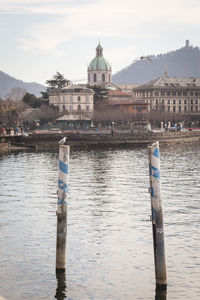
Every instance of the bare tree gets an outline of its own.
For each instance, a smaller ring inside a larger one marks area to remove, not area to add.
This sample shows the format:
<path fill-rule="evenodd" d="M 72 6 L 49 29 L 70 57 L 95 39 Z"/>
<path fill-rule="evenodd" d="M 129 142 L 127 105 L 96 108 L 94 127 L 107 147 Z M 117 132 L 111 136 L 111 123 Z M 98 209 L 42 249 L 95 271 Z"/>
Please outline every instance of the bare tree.
<path fill-rule="evenodd" d="M 16 87 L 14 88 L 13 88 L 6 94 L 5 99 L 7 99 L 15 101 L 20 101 L 22 100 L 24 96 L 27 92 L 24 88 Z"/>

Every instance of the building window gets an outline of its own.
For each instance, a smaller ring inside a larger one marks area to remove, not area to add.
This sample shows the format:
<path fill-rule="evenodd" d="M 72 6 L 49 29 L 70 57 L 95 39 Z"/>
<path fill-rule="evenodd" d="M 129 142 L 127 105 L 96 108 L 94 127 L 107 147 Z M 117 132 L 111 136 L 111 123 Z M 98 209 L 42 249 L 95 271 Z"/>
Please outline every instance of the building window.
<path fill-rule="evenodd" d="M 176 104 L 176 100 L 174 98 L 173 103 L 174 104 Z"/>
<path fill-rule="evenodd" d="M 162 91 L 161 94 L 161 96 L 165 96 L 165 92 Z"/>
<path fill-rule="evenodd" d="M 168 99 L 168 104 L 170 104 L 170 99 Z"/>
<path fill-rule="evenodd" d="M 174 90 L 172 93 L 172 96 L 176 96 L 176 92 Z"/>
<path fill-rule="evenodd" d="M 78 107 L 78 111 L 81 111 L 81 105 L 79 103 Z"/>
<path fill-rule="evenodd" d="M 167 96 L 171 96 L 171 92 L 167 92 Z"/>
<path fill-rule="evenodd" d="M 73 96 L 71 94 L 69 97 L 70 102 L 73 102 Z"/>
<path fill-rule="evenodd" d="M 193 111 L 193 106 L 192 107 L 191 105 L 190 110 Z"/>
<path fill-rule="evenodd" d="M 191 99 L 191 104 L 193 104 L 193 99 Z"/>
<path fill-rule="evenodd" d="M 69 105 L 69 110 L 72 111 L 73 109 L 72 105 Z"/>
<path fill-rule="evenodd" d="M 89 111 L 89 105 L 87 105 L 86 108 L 87 111 Z"/>
<path fill-rule="evenodd" d="M 157 90 L 154 94 L 155 96 L 159 96 L 159 92 Z"/>
<path fill-rule="evenodd" d="M 184 112 L 187 112 L 187 107 L 184 107 Z"/>
<path fill-rule="evenodd" d="M 187 92 L 183 92 L 183 96 L 187 96 Z"/>
<path fill-rule="evenodd" d="M 185 104 L 187 104 L 187 100 L 185 98 L 184 103 Z"/>
<path fill-rule="evenodd" d="M 173 106 L 173 112 L 176 112 L 176 108 L 177 107 Z"/>
<path fill-rule="evenodd" d="M 170 106 L 168 106 L 168 112 L 170 112 Z"/>
<path fill-rule="evenodd" d="M 182 92 L 178 92 L 178 94 L 177 92 L 178 96 L 182 96 Z"/>
<path fill-rule="evenodd" d="M 63 111 L 67 110 L 66 109 L 64 104 L 63 107 Z"/>
<path fill-rule="evenodd" d="M 179 106 L 179 112 L 181 112 L 181 106 Z"/>
<path fill-rule="evenodd" d="M 79 95 L 78 97 L 78 101 L 81 101 L 81 97 Z"/>
<path fill-rule="evenodd" d="M 193 96 L 193 92 L 190 92 L 190 96 Z"/>
<path fill-rule="evenodd" d="M 162 99 L 162 104 L 164 104 L 164 99 Z"/>
<path fill-rule="evenodd" d="M 198 106 L 195 107 L 196 112 L 198 112 Z"/>
<path fill-rule="evenodd" d="M 198 96 L 198 92 L 195 92 L 195 96 Z"/>
<path fill-rule="evenodd" d="M 196 99 L 196 104 L 198 104 L 198 99 Z"/>
<path fill-rule="evenodd" d="M 97 76 L 95 72 L 94 74 L 94 82 L 98 81 L 97 80 Z"/>
<path fill-rule="evenodd" d="M 103 72 L 102 77 L 102 82 L 105 82 L 105 74 Z"/>
<path fill-rule="evenodd" d="M 182 101 L 180 100 L 182 99 L 179 99 L 179 103 L 180 105 Z"/>
<path fill-rule="evenodd" d="M 156 99 L 156 103 L 158 106 L 158 99 Z"/>

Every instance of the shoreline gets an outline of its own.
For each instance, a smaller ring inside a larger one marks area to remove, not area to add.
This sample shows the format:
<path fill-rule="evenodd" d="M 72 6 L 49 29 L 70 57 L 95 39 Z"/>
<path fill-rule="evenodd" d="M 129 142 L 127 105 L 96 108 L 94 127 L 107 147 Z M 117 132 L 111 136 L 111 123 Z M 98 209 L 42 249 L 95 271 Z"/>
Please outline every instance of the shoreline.
<path fill-rule="evenodd" d="M 200 142 L 200 131 L 174 132 L 158 132 L 148 131 L 126 132 L 121 132 L 117 131 L 112 134 L 108 131 L 89 132 L 81 131 L 71 132 L 65 131 L 61 133 L 44 133 L 32 134 L 28 136 L 6 136 L 0 137 L 0 151 L 23 149 L 39 149 L 58 148 L 60 139 L 62 139 L 65 135 L 67 138 L 66 144 L 73 148 L 94 148 L 121 147 L 119 148 L 128 147 L 142 147 L 147 146 L 157 141 L 162 145 L 170 145 L 179 143 L 196 143 Z"/>

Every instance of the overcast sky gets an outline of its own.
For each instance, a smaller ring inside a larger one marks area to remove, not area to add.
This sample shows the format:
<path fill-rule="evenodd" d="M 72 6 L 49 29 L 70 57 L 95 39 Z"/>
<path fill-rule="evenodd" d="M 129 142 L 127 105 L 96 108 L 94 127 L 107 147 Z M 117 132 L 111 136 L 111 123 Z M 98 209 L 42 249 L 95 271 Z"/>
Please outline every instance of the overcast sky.
<path fill-rule="evenodd" d="M 108 59 L 112 66 L 113 74 L 130 64 L 138 56 L 164 53 L 183 47 L 187 38 L 193 46 L 200 46 L 200 0 L 168 0 L 164 1 L 156 0 L 82 0 L 0 0 L 0 38 L 1 42 L 0 51 L 0 70 L 16 78 L 28 82 L 32 81 L 44 84 L 46 80 L 51 78 L 57 71 L 63 74 L 67 79 L 74 80 L 87 79 L 87 65 L 95 55 L 95 50 L 99 40 L 104 50 L 104 57 Z"/>

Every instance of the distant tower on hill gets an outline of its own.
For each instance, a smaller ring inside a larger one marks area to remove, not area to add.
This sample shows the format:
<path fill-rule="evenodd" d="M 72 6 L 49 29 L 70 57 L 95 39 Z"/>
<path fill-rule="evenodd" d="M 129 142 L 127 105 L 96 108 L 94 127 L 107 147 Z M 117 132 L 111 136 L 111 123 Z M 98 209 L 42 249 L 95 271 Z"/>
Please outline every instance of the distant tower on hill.
<path fill-rule="evenodd" d="M 96 49 L 96 57 L 92 59 L 88 67 L 88 84 L 91 85 L 104 85 L 108 83 L 111 83 L 111 66 L 109 62 L 103 57 L 103 49 L 99 41 L 99 43 Z"/>
<path fill-rule="evenodd" d="M 189 40 L 186 40 L 186 44 L 185 47 L 188 48 L 189 48 Z"/>

